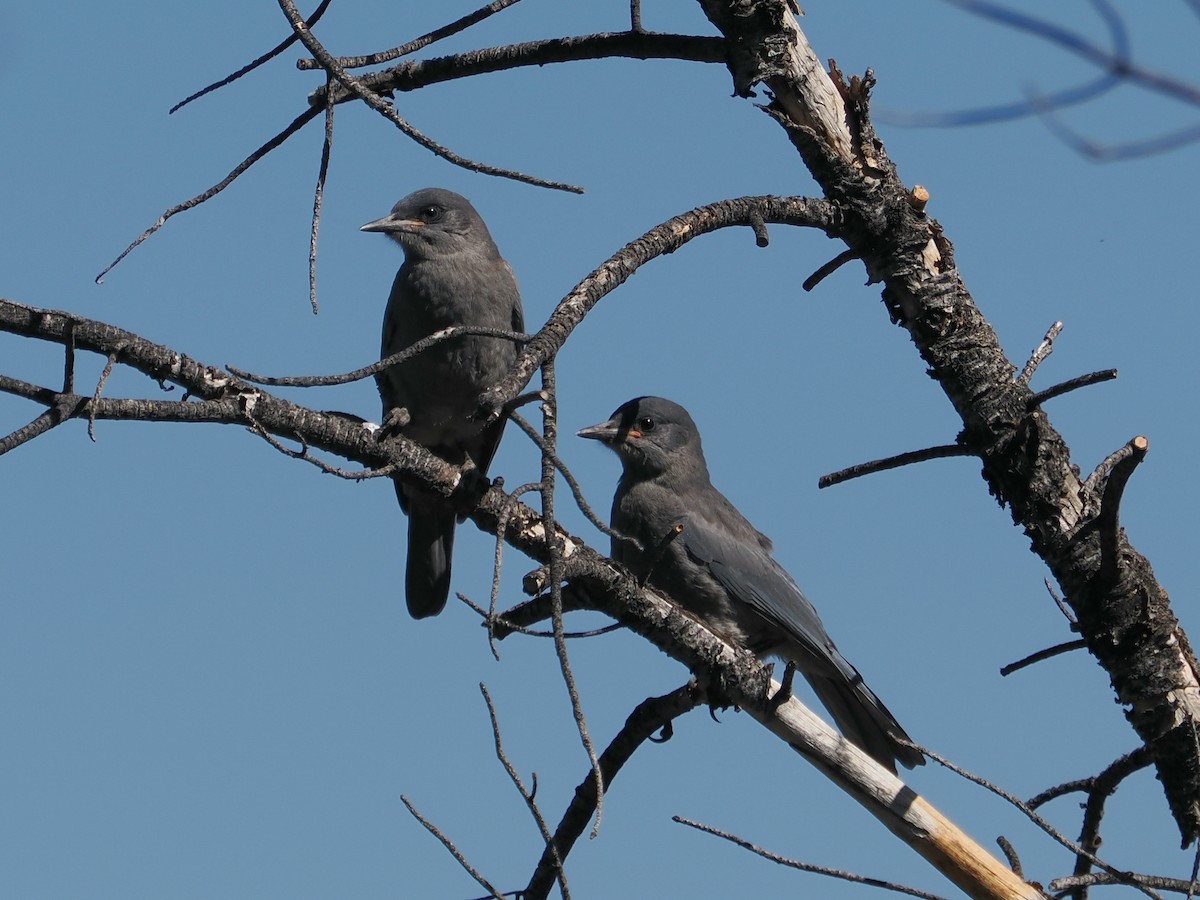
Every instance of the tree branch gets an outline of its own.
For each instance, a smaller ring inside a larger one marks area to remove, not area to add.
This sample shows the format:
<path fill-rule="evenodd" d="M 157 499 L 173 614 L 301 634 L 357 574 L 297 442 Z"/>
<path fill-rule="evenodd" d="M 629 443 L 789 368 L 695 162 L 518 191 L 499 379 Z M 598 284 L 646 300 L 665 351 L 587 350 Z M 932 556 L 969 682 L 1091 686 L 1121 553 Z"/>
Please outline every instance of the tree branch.
<path fill-rule="evenodd" d="M 674 252 L 695 238 L 726 227 L 739 226 L 753 227 L 756 222 L 814 227 L 833 235 L 839 227 L 838 210 L 823 201 L 796 197 L 759 196 L 725 200 L 699 207 L 670 219 L 625 245 L 578 284 L 559 303 L 545 324 L 523 349 L 509 375 L 485 394 L 480 403 L 493 415 L 516 397 L 540 367 L 559 352 L 569 336 L 601 298 L 621 285 L 641 266 L 653 259 Z"/>

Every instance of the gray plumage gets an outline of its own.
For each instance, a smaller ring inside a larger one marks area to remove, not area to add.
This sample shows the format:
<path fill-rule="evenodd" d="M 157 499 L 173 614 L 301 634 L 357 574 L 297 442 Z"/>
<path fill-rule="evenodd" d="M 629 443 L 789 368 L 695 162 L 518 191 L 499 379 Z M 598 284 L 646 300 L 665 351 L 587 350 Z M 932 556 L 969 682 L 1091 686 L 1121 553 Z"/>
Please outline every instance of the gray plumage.
<path fill-rule="evenodd" d="M 512 270 L 500 254 L 482 218 L 465 198 L 448 190 L 432 188 L 417 191 L 397 202 L 388 216 L 361 226 L 363 231 L 385 233 L 403 247 L 405 259 L 394 280 L 383 323 L 381 356 L 395 354 L 422 338 L 450 326 L 474 326 L 521 332 L 524 326 L 519 292 Z M 466 336 L 449 340 L 376 375 L 386 423 L 393 410 L 406 408 L 410 420 L 398 430 L 450 462 L 462 465 L 468 457 L 480 471 L 486 471 L 502 437 L 503 419 L 484 427 L 473 417 L 480 394 L 504 375 L 516 358 L 516 345 L 508 339 Z M 449 589 L 454 531 L 459 518 L 453 503 L 395 481 L 396 495 L 409 520 L 406 595 L 409 610 L 414 619 L 437 615 L 445 606 Z"/>
<path fill-rule="evenodd" d="M 813 606 L 773 558 L 771 540 L 759 533 L 711 483 L 697 428 L 685 408 L 662 398 L 640 397 L 619 407 L 609 421 L 580 430 L 579 436 L 601 441 L 617 453 L 624 469 L 613 500 L 611 524 L 617 532 L 636 538 L 644 549 L 614 538 L 612 555 L 636 576 L 662 591 L 726 639 L 763 657 L 774 655 L 795 663 L 846 737 L 894 772 L 896 759 L 908 767 L 923 764 L 923 755 L 898 743 L 892 736 L 909 737 L 833 643 Z M 677 537 L 664 547 L 664 538 L 677 523 L 684 527 Z"/>

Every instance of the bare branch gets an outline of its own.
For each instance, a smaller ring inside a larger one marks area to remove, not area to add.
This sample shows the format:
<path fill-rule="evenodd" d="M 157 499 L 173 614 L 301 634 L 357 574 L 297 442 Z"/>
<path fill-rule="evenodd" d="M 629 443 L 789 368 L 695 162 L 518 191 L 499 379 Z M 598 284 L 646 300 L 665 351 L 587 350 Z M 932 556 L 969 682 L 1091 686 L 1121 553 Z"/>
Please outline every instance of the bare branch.
<path fill-rule="evenodd" d="M 880 879 L 860 875 L 842 870 L 800 862 L 770 852 L 732 834 L 698 822 L 677 815 L 672 817 L 673 821 L 728 841 L 775 863 L 799 870 L 896 892 L 926 900 L 946 900 L 941 896 Z"/>
<path fill-rule="evenodd" d="M 507 178 L 536 186 L 582 194 L 582 188 L 559 182 L 551 182 L 511 170 L 496 167 L 466 159 L 434 141 L 412 126 L 397 113 L 393 105 L 345 71 L 315 38 L 299 14 L 292 0 L 278 0 L 279 5 L 301 41 L 319 62 L 323 68 L 347 90 L 390 121 L 410 138 L 446 161 L 471 171 Z M 322 105 L 328 105 L 327 98 Z"/>
<path fill-rule="evenodd" d="M 405 795 L 401 795 L 401 799 L 411 815 L 435 837 L 439 840 L 468 874 L 497 900 L 505 900 L 504 896 L 473 867 L 448 837 L 441 832 L 438 828 L 420 814 L 412 803 Z"/>
<path fill-rule="evenodd" d="M 1072 841 L 1052 826 L 1031 807 L 1012 794 L 981 777 L 969 772 L 934 753 L 916 745 L 911 745 L 922 753 L 949 770 L 999 796 L 1021 812 L 1034 824 L 1054 840 L 1080 858 L 1085 859 L 1110 874 L 1121 883 L 1137 887 L 1148 896 L 1160 900 L 1155 893 L 1129 880 L 1128 873 L 1123 872 L 1101 860 L 1088 850 Z"/>
<path fill-rule="evenodd" d="M 503 749 L 495 707 L 485 685 L 481 682 L 479 687 L 486 703 L 493 735 L 496 755 L 512 782 L 517 789 L 534 819 L 553 863 L 556 878 L 562 893 L 563 900 L 569 900 L 570 896 L 562 860 L 553 838 L 532 794 L 526 787 Z"/>
<path fill-rule="evenodd" d="M 836 209 L 824 201 L 797 197 L 785 198 L 761 196 L 725 200 L 697 208 L 672 218 L 625 245 L 582 281 L 560 302 L 543 327 L 533 337 L 519 356 L 512 372 L 484 396 L 483 406 L 494 415 L 519 393 L 544 362 L 557 354 L 569 336 L 600 299 L 622 284 L 646 262 L 677 250 L 698 236 L 731 226 L 751 226 L 756 219 L 765 222 L 818 228 L 831 235 L 837 231 L 839 218 Z"/>
<path fill-rule="evenodd" d="M 626 31 L 549 39 L 482 49 L 461 54 L 418 61 L 408 61 L 381 72 L 364 75 L 360 84 L 376 93 L 416 90 L 433 84 L 515 68 L 608 58 L 663 59 L 705 63 L 724 63 L 726 59 L 726 43 L 722 38 Z M 339 90 L 335 102 L 347 102 L 355 96 L 345 88 Z M 323 105 L 324 100 L 319 89 L 309 96 L 310 105 Z"/>
<path fill-rule="evenodd" d="M 562 594 L 564 550 L 557 534 L 547 534 L 546 539 L 555 647 L 564 681 L 567 687 L 577 729 L 593 771 L 596 793 L 595 822 L 591 833 L 593 838 L 598 834 L 602 818 L 604 785 L 603 776 L 587 727 L 574 676 L 570 667 L 564 634 Z M 542 386 L 547 398 L 542 403 L 543 423 L 542 484 L 541 493 L 543 520 L 548 523 L 557 522 L 554 510 L 556 468 L 552 458 L 555 454 L 557 438 L 557 394 L 554 361 L 546 360 L 542 367 Z"/>
<path fill-rule="evenodd" d="M 270 376 L 251 373 L 227 364 L 225 369 L 246 381 L 268 386 L 309 387 L 336 386 L 364 379 L 407 360 L 442 342 L 464 336 L 483 336 L 507 339 L 519 343 L 524 343 L 531 339 L 531 335 L 500 329 L 469 326 L 454 326 L 439 330 L 411 344 L 403 350 L 364 367 L 343 374 L 328 376 Z"/>
<path fill-rule="evenodd" d="M 1056 645 L 1036 652 L 1022 659 L 1001 667 L 1000 674 L 1005 677 L 1015 672 L 1041 661 L 1079 649 L 1086 649 L 1086 640 L 1074 640 Z"/>
<path fill-rule="evenodd" d="M 139 245 L 156 232 L 171 218 L 177 214 L 191 209 L 216 196 L 252 166 L 314 119 L 323 112 L 323 106 L 305 110 L 288 125 L 238 164 L 225 178 L 202 193 L 191 198 L 166 210 L 157 221 L 144 231 L 95 277 L 95 283 L 100 284 L 108 273 Z"/>
<path fill-rule="evenodd" d="M 393 49 L 365 56 L 336 58 L 337 63 L 347 69 L 357 68 L 384 63 L 410 54 L 441 40 L 459 33 L 496 13 L 513 5 L 520 0 L 492 0 L 494 1 L 457 20 Z M 296 64 L 299 70 L 322 69 L 321 63 L 314 59 L 299 59 Z"/>
<path fill-rule="evenodd" d="M 704 693 L 692 680 L 667 695 L 646 699 L 634 709 L 621 729 L 599 758 L 603 785 L 609 786 L 637 749 L 657 732 L 665 728 L 674 720 L 703 702 Z M 596 807 L 596 778 L 590 769 L 578 787 L 556 830 L 552 843 L 543 854 L 524 893 L 524 900 L 538 900 L 547 896 L 554 881 L 555 856 L 566 857 L 585 828 Z"/>
<path fill-rule="evenodd" d="M 1038 367 L 1053 351 L 1053 343 L 1063 329 L 1063 322 L 1057 320 L 1047 331 L 1043 339 L 1035 349 L 1016 380 L 1018 384 L 1028 385 L 1034 373 Z"/>
<path fill-rule="evenodd" d="M 327 102 L 324 111 L 325 127 L 318 176 L 315 188 L 310 236 L 309 259 L 309 285 L 310 303 L 314 316 L 318 311 L 316 284 L 317 242 L 324 189 L 329 167 L 334 131 L 334 104 Z M 327 81 L 327 87 L 331 82 Z"/>
<path fill-rule="evenodd" d="M 1085 387 L 1115 379 L 1118 373 L 1116 369 L 1108 369 L 1087 374 L 1053 386 L 1045 390 L 1032 395 L 1026 401 L 1027 409 L 1031 411 L 1037 408 L 1048 400 L 1066 393 Z"/>
<path fill-rule="evenodd" d="M 936 459 L 979 455 L 979 451 L 959 444 L 938 446 L 915 451 L 911 451 L 891 457 L 859 464 L 821 477 L 818 481 L 818 488 L 826 488 L 855 478 L 920 462 Z"/>
<path fill-rule="evenodd" d="M 276 46 L 251 62 L 217 82 L 213 83 L 190 95 L 172 107 L 168 114 L 172 114 L 197 99 L 207 94 L 232 83 L 278 56 L 298 40 L 294 32 Z M 331 0 L 322 0 L 318 6 L 305 22 L 310 28 L 318 22 L 330 5 Z"/>

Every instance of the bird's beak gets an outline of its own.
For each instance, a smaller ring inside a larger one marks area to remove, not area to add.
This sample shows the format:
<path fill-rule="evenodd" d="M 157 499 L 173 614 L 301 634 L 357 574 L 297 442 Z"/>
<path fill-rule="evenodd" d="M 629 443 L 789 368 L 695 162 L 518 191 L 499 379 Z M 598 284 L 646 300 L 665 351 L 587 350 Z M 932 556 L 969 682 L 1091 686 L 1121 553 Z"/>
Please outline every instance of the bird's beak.
<path fill-rule="evenodd" d="M 424 222 L 414 219 L 398 219 L 389 215 L 367 223 L 360 227 L 361 232 L 398 233 L 413 232 L 424 226 Z"/>
<path fill-rule="evenodd" d="M 610 420 L 605 422 L 583 428 L 576 432 L 578 437 L 600 441 L 606 444 L 615 445 L 623 442 L 627 436 L 639 437 L 641 435 L 633 431 L 623 432 L 620 423 L 616 420 Z"/>

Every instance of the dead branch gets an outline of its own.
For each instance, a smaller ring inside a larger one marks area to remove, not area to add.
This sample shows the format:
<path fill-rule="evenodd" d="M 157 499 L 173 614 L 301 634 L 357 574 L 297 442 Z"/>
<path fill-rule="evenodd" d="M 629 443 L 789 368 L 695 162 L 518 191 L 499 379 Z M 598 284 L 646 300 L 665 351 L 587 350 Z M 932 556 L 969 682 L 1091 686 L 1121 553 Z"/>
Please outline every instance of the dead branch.
<path fill-rule="evenodd" d="M 719 837 L 768 860 L 790 868 L 896 892 L 926 900 L 944 900 L 941 896 L 880 879 L 860 875 L 850 872 L 801 862 L 784 857 L 766 850 L 750 842 L 722 830 L 676 815 L 671 820 L 707 834 Z"/>
<path fill-rule="evenodd" d="M 833 235 L 838 229 L 838 211 L 823 201 L 797 197 L 785 198 L 765 196 L 726 200 L 700 207 L 672 218 L 625 245 L 578 284 L 559 303 L 543 327 L 533 337 L 519 356 L 513 370 L 507 378 L 486 394 L 481 402 L 493 415 L 520 393 L 538 368 L 558 353 L 569 336 L 600 299 L 621 285 L 641 266 L 655 258 L 672 253 L 695 238 L 722 228 L 734 226 L 751 226 L 756 218 L 767 223 L 814 227 Z"/>
<path fill-rule="evenodd" d="M 607 788 L 637 749 L 657 732 L 668 727 L 672 721 L 703 702 L 703 692 L 691 681 L 669 694 L 645 700 L 630 714 L 624 725 L 599 758 L 602 784 Z M 546 897 L 554 882 L 557 857 L 566 858 L 596 809 L 597 798 L 596 794 L 597 780 L 590 769 L 577 789 L 557 828 L 552 842 L 543 854 L 523 894 L 524 900 L 535 900 Z"/>

